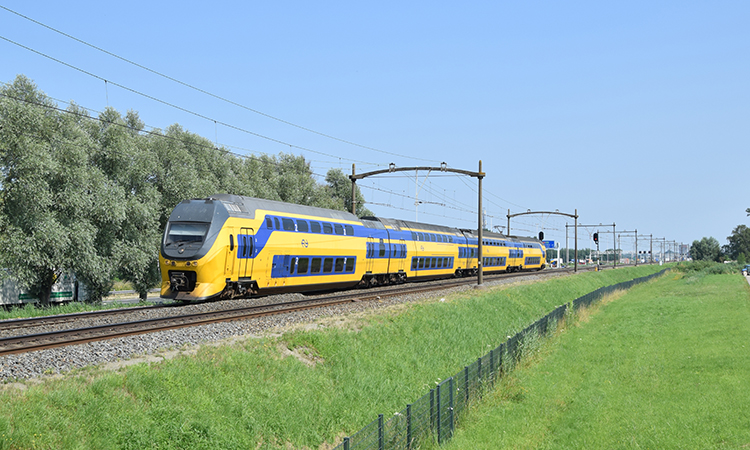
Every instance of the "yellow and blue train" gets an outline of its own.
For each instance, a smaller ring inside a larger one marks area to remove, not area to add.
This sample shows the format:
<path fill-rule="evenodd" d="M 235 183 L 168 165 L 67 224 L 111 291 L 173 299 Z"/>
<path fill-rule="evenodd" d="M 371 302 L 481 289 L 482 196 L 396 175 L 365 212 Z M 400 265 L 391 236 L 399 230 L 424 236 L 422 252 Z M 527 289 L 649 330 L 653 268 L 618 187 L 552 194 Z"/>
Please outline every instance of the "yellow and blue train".
<path fill-rule="evenodd" d="M 474 231 L 400 220 L 371 217 L 359 218 L 347 212 L 219 193 L 208 198 L 182 201 L 171 213 L 161 245 L 160 264 L 162 278 L 161 297 L 183 301 L 247 297 L 255 294 L 339 289 L 357 286 L 371 286 L 409 281 L 475 275 L 478 269 L 478 240 Z M 542 270 L 546 263 L 543 243 L 537 239 L 507 236 L 495 233 L 483 233 L 483 265 L 485 273 L 521 270 Z"/>

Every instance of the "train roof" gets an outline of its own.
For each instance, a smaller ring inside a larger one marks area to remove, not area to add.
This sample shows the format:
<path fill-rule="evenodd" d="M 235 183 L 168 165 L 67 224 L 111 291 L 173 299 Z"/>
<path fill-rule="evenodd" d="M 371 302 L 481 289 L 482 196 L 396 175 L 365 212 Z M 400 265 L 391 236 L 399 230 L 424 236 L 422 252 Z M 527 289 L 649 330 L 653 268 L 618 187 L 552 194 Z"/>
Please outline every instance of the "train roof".
<path fill-rule="evenodd" d="M 378 221 L 386 225 L 399 229 L 414 230 L 416 229 L 433 231 L 443 233 L 448 233 L 456 235 L 460 235 L 460 231 L 456 228 L 439 225 L 429 224 L 389 218 L 373 217 L 367 216 L 369 217 L 363 217 L 362 220 L 374 221 Z"/>
<path fill-rule="evenodd" d="M 316 207 L 283 202 L 229 194 L 215 194 L 204 200 L 217 200 L 223 203 L 230 215 L 235 216 L 254 218 L 256 210 L 264 210 L 283 213 L 306 215 L 339 220 L 354 221 L 361 221 L 355 215 L 348 212 Z"/>

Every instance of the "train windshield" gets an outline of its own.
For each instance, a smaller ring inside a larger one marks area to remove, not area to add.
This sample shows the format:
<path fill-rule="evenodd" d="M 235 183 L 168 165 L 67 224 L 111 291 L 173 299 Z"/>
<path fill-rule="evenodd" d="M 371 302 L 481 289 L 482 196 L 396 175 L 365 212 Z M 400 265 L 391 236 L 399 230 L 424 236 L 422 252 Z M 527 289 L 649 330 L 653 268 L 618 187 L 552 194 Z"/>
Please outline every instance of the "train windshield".
<path fill-rule="evenodd" d="M 169 230 L 165 238 L 165 246 L 169 246 L 173 244 L 184 243 L 203 242 L 211 223 L 170 223 Z"/>

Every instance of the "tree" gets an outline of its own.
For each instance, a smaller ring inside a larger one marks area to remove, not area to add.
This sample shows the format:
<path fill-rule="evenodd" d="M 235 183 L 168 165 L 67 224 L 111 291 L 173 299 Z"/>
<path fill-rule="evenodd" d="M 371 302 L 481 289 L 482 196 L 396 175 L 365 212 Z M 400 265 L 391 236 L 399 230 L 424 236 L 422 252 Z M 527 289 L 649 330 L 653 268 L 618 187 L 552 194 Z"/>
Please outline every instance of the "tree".
<path fill-rule="evenodd" d="M 325 180 L 327 184 L 326 189 L 329 195 L 338 206 L 336 209 L 339 209 L 351 212 L 352 198 L 351 191 L 352 181 L 345 175 L 341 169 L 331 169 L 327 172 Z M 365 207 L 365 199 L 357 185 L 355 192 L 355 199 L 356 203 L 355 214 L 359 217 L 374 215 L 371 211 Z"/>
<path fill-rule="evenodd" d="M 741 254 L 745 256 L 750 255 L 750 229 L 745 225 L 739 225 L 734 228 L 731 235 L 727 237 L 728 244 L 725 248 L 725 252 L 730 259 L 738 259 Z"/>
<path fill-rule="evenodd" d="M 99 224 L 100 234 L 105 241 L 98 244 L 106 247 L 119 276 L 131 283 L 143 302 L 147 299 L 148 290 L 159 281 L 158 252 L 161 235 L 159 224 L 159 210 L 161 195 L 155 185 L 156 173 L 159 164 L 155 154 L 148 148 L 147 142 L 138 132 L 144 127 L 136 112 L 129 111 L 124 119 L 114 109 L 108 108 L 100 116 L 100 121 L 97 126 L 90 127 L 92 139 L 98 143 L 94 158 L 97 165 L 119 189 L 118 207 L 123 209 L 123 220 Z"/>
<path fill-rule="evenodd" d="M 0 156 L 3 227 L 0 231 L 0 264 L 9 270 L 12 277 L 43 303 L 48 303 L 53 283 L 65 272 L 72 272 L 87 284 L 89 295 L 95 298 L 108 289 L 113 265 L 108 253 L 107 236 L 100 233 L 101 225 L 124 220 L 124 211 L 118 202 L 119 190 L 96 165 L 91 155 L 95 145 L 80 124 L 82 112 L 72 105 L 77 115 L 62 113 L 52 109 L 55 105 L 27 78 L 20 76 L 11 84 L 1 89 L 4 95 L 0 100 L 0 140 L 3 144 Z"/>
<path fill-rule="evenodd" d="M 703 237 L 700 241 L 694 239 L 689 252 L 694 260 L 719 261 L 721 254 L 721 249 L 718 241 L 712 237 Z"/>

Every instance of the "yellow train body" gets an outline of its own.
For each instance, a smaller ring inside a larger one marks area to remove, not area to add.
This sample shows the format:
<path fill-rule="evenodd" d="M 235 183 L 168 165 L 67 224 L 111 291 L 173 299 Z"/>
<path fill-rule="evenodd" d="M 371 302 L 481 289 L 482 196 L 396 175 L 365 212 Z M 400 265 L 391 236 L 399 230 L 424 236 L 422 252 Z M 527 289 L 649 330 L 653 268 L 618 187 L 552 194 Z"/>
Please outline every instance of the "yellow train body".
<path fill-rule="evenodd" d="M 472 231 L 391 219 L 368 218 L 360 219 L 350 213 L 224 194 L 205 199 L 186 201 L 177 206 L 170 217 L 161 247 L 160 264 L 162 277 L 161 296 L 184 301 L 239 297 L 260 293 L 311 291 L 475 274 L 478 269 L 477 240 Z M 534 239 L 509 237 L 489 232 L 483 243 L 483 261 L 486 272 L 544 268 L 544 251 L 540 242 Z"/>

